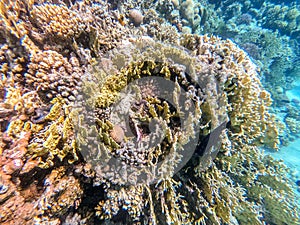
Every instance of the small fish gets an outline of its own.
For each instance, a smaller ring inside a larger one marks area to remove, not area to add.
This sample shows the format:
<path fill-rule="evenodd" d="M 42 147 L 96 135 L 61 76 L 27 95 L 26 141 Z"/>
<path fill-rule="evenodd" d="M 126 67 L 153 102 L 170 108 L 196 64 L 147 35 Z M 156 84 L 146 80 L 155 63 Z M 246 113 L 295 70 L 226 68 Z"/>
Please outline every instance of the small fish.
<path fill-rule="evenodd" d="M 125 20 L 125 16 L 122 14 L 120 14 L 118 18 L 119 23 L 123 26 L 127 25 L 126 24 Z"/>

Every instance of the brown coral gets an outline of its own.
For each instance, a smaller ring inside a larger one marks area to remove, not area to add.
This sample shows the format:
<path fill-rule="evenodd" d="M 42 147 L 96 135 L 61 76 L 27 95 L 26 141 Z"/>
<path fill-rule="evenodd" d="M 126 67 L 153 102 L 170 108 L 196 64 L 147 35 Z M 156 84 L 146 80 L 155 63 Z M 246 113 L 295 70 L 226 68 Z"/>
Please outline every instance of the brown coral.
<path fill-rule="evenodd" d="M 4 224 L 30 224 L 28 223 L 34 216 L 38 214 L 34 206 L 35 204 L 34 200 L 38 194 L 35 184 L 31 184 L 30 187 L 21 188 L 20 184 L 21 182 L 21 178 L 16 176 L 27 164 L 25 155 L 27 151 L 28 142 L 31 135 L 30 132 L 25 132 L 18 138 L 13 138 L 6 136 L 4 136 L 2 141 L 4 142 L 6 147 L 0 157 L 0 184 L 1 188 L 0 195 L 0 209 L 1 213 L 0 222 Z M 28 195 L 28 191 L 30 191 L 32 195 Z M 37 163 L 34 165 L 37 166 Z M 13 144 L 9 143 L 13 142 Z"/>
<path fill-rule="evenodd" d="M 0 2 L 0 24 L 1 34 L 3 31 L 6 36 L 11 37 L 10 33 L 16 37 L 21 38 L 28 33 L 28 30 L 27 30 L 25 21 L 20 21 L 20 20 L 24 15 L 26 11 L 27 7 L 30 8 L 34 2 L 30 1 L 26 4 L 22 1 L 17 0 L 11 1 L 9 1 L 5 0 Z"/>
<path fill-rule="evenodd" d="M 70 207 L 75 207 L 75 201 L 80 200 L 82 193 L 83 193 L 78 180 L 74 176 L 66 175 L 63 167 L 57 168 L 59 169 L 52 170 L 51 174 L 45 179 L 45 185 L 46 189 L 38 201 L 38 207 L 40 211 L 46 214 L 50 214 L 52 216 L 65 214 Z"/>
<path fill-rule="evenodd" d="M 69 60 L 60 54 L 56 52 L 51 50 L 41 51 L 31 55 L 30 62 L 28 65 L 28 70 L 25 75 L 26 79 L 26 83 L 32 87 L 36 90 L 41 94 L 49 99 L 60 95 L 64 98 L 72 101 L 77 94 L 76 88 L 80 85 L 80 77 L 82 72 L 78 61 L 76 57 L 72 56 Z"/>
<path fill-rule="evenodd" d="M 55 5 L 45 3 L 41 5 L 34 5 L 30 13 L 31 16 L 38 26 L 38 28 L 42 30 L 47 37 L 52 36 L 57 37 L 63 39 L 68 39 L 70 40 L 75 37 L 78 37 L 83 30 L 84 30 L 85 26 L 81 17 L 75 12 L 63 5 Z"/>

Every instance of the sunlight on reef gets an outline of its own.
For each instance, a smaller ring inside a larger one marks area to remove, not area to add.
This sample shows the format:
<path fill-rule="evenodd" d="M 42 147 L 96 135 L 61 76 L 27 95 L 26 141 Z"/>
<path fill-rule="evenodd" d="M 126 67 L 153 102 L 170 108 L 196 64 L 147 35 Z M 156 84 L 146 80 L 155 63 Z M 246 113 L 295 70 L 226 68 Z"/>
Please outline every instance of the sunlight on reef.
<path fill-rule="evenodd" d="M 0 224 L 209 224 L 259 224 L 294 225 L 299 224 L 299 209 L 295 200 L 292 181 L 287 176 L 288 168 L 281 162 L 261 153 L 259 146 L 277 149 L 280 143 L 280 124 L 270 109 L 272 103 L 271 94 L 262 85 L 258 68 L 248 54 L 232 41 L 212 35 L 201 35 L 199 31 L 213 25 L 213 21 L 208 15 L 211 9 L 193 1 L 108 1 L 39 1 L 5 0 L 0 3 L 0 68 L 1 72 L 0 91 Z M 169 20 L 167 13 L 162 18 L 161 13 L 171 9 L 178 9 L 183 20 Z M 294 34 L 294 28 L 276 24 L 286 34 Z M 287 11 L 285 17 L 295 22 L 294 15 L 297 11 Z M 241 20 L 251 24 L 251 17 L 244 16 Z M 265 21 L 264 27 L 273 26 L 273 23 Z"/>

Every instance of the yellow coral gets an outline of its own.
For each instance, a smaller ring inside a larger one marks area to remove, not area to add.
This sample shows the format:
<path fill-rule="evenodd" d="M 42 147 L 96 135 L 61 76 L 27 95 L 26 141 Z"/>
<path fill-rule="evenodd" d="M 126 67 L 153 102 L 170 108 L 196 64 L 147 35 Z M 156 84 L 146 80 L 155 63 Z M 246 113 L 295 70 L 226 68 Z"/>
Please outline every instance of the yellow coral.
<path fill-rule="evenodd" d="M 63 5 L 55 5 L 46 3 L 41 5 L 34 5 L 30 13 L 31 17 L 36 21 L 40 29 L 42 29 L 46 34 L 56 36 L 60 38 L 66 39 L 70 39 L 79 35 L 82 31 L 84 27 L 83 21 L 79 15 Z"/>
<path fill-rule="evenodd" d="M 23 1 L 16 0 L 12 1 L 8 1 L 6 0 L 0 2 L 0 16 L 3 20 L 0 20 L 0 26 L 1 28 L 6 30 L 8 34 L 11 33 L 17 37 L 17 38 L 21 38 L 28 33 L 26 26 L 24 21 L 20 21 L 21 13 L 21 11 L 25 9 L 26 7 Z M 30 1 L 28 5 L 26 6 L 31 7 L 32 3 L 32 1 Z"/>
<path fill-rule="evenodd" d="M 62 161 L 69 154 L 71 155 L 71 159 L 67 162 L 72 163 L 78 159 L 76 151 L 73 128 L 72 119 L 72 113 L 70 113 L 70 109 L 65 105 L 63 100 L 59 98 L 55 98 L 52 102 L 53 105 L 50 111 L 45 117 L 46 119 L 50 121 L 49 125 L 35 135 L 33 142 L 29 145 L 29 149 L 33 157 L 41 156 L 45 156 L 46 160 L 41 162 L 40 167 L 47 168 L 53 165 L 53 161 L 54 157 L 58 157 Z M 62 142 L 64 144 L 62 146 L 58 143 Z"/>

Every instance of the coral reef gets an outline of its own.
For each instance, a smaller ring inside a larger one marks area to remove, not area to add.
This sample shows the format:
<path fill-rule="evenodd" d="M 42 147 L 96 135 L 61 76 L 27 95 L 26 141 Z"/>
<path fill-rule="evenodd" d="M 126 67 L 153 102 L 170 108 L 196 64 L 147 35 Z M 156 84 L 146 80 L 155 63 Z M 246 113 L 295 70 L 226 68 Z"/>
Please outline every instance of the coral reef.
<path fill-rule="evenodd" d="M 159 1 L 156 6 L 156 11 L 158 15 L 166 19 L 181 32 L 185 33 L 210 34 L 219 35 L 233 40 L 248 53 L 255 62 L 261 69 L 261 79 L 265 87 L 272 95 L 274 106 L 272 110 L 279 114 L 284 114 L 286 110 L 285 105 L 291 105 L 285 93 L 294 87 L 299 77 L 299 17 L 299 3 L 294 1 L 286 1 L 283 3 L 276 1 L 216 1 L 212 0 L 202 1 L 186 1 Z M 297 134 L 289 130 L 289 126 L 285 126 L 283 131 L 286 135 L 280 137 L 280 144 L 285 145 L 296 138 Z M 283 89 L 278 92 L 278 85 Z M 156 26 L 152 23 L 152 28 Z M 154 34 L 153 30 L 152 32 L 147 34 Z"/>
<path fill-rule="evenodd" d="M 300 26 L 299 21 L 300 12 L 296 5 L 290 7 L 286 5 L 277 5 L 270 3 L 265 6 L 262 13 L 261 18 L 262 22 L 262 26 L 274 30 L 278 30 L 283 34 L 292 35 L 293 37 L 293 34 L 299 33 Z"/>
<path fill-rule="evenodd" d="M 17 0 L 0 2 L 0 64 L 1 70 L 0 95 L 0 224 L 237 224 L 299 224 L 299 209 L 294 198 L 291 181 L 286 177 L 287 169 L 284 165 L 261 152 L 258 146 L 278 147 L 278 124 L 270 109 L 272 101 L 270 93 L 261 84 L 259 72 L 249 55 L 230 40 L 223 40 L 213 35 L 190 34 L 215 30 L 229 36 L 236 33 L 235 20 L 227 24 L 226 20 L 236 16 L 237 26 L 252 25 L 258 17 L 254 12 L 246 14 L 245 9 L 262 8 L 267 11 L 272 10 L 255 0 L 256 6 L 247 1 L 243 4 L 230 1 L 124 1 L 28 1 Z M 268 56 L 263 68 L 265 81 L 269 82 L 266 75 L 267 70 L 275 56 L 275 50 L 266 49 L 272 38 L 277 38 L 279 33 L 272 34 L 266 30 L 252 31 L 255 36 L 248 38 L 238 33 L 243 40 L 238 43 L 253 50 L 252 58 L 258 63 Z M 293 120 L 297 115 L 294 108 L 289 108 L 286 121 L 291 131 L 295 131 Z M 295 9 L 289 8 L 282 18 L 297 22 Z M 295 35 L 296 27 L 282 27 L 280 31 Z M 280 61 L 276 61 L 272 68 L 288 70 Z M 284 47 L 278 41 L 273 46 L 282 52 Z M 283 56 L 295 57 L 288 47 Z M 226 5 L 228 9 L 218 18 L 220 12 Z M 276 89 L 281 95 L 286 90 Z"/>
<path fill-rule="evenodd" d="M 237 42 L 242 48 L 246 50 L 255 61 L 261 68 L 262 80 L 267 90 L 271 92 L 274 103 L 274 111 L 280 114 L 285 114 L 286 109 L 286 105 L 292 106 L 286 96 L 286 91 L 292 89 L 299 77 L 299 52 L 297 46 L 299 42 L 299 3 L 295 2 L 285 2 L 281 4 L 277 1 L 247 1 L 243 2 L 241 1 L 233 3 L 229 1 L 224 2 L 218 1 L 208 1 L 217 5 L 217 9 L 221 8 L 222 15 L 220 15 L 226 23 L 225 29 L 218 29 L 217 33 L 222 36 L 231 38 Z M 283 131 L 286 135 L 281 137 L 280 142 L 284 145 L 295 138 L 295 133 L 290 130 L 290 126 L 286 126 Z M 245 18 L 245 14 L 252 17 L 251 21 L 241 23 L 241 18 Z M 226 12 L 235 5 L 238 5 L 234 11 Z"/>
<path fill-rule="evenodd" d="M 299 17 L 299 3 L 296 1 L 287 1 L 283 2 L 269 0 L 265 1 L 221 1 L 217 0 L 197 1 L 186 1 L 161 1 L 157 6 L 157 12 L 184 33 L 211 34 L 217 35 L 234 40 L 240 47 L 246 51 L 261 69 L 261 79 L 265 87 L 272 95 L 274 103 L 273 111 L 283 115 L 286 111 L 285 104 L 291 105 L 286 96 L 286 91 L 292 89 L 299 78 Z M 282 133 L 288 134 L 281 137 L 280 144 L 286 144 L 295 139 L 295 133 L 289 130 L 289 126 L 286 126 Z M 284 89 L 278 93 L 278 86 Z M 200 16 L 201 20 L 197 20 Z"/>
<path fill-rule="evenodd" d="M 125 65 L 121 66 L 120 60 L 121 52 L 115 54 L 116 58 L 109 59 L 112 63 L 116 62 L 118 67 L 122 67 L 121 71 L 111 75 L 107 74 L 99 68 L 98 75 L 89 70 L 83 90 L 89 91 L 82 94 L 83 103 L 79 106 L 87 112 L 80 112 L 81 116 L 78 131 L 79 145 L 86 146 L 93 146 L 93 143 L 87 143 L 86 136 L 94 139 L 101 144 L 101 151 L 97 148 L 99 144 L 95 145 L 95 149 L 89 148 L 87 158 L 96 158 L 101 161 L 103 165 L 96 165 L 96 172 L 99 172 L 99 177 L 107 176 L 103 172 L 107 164 L 117 165 L 101 157 L 112 154 L 126 163 L 119 166 L 126 167 L 129 174 L 120 176 L 112 171 L 113 177 L 107 178 L 114 183 L 131 182 L 136 183 L 135 179 L 140 176 L 139 167 L 143 168 L 146 177 L 152 175 L 152 171 L 156 166 L 161 171 L 169 170 L 173 171 L 168 162 L 164 163 L 159 167 L 159 162 L 166 157 L 172 150 L 174 159 L 179 158 L 183 148 L 193 137 L 197 137 L 197 131 L 181 127 L 196 127 L 201 115 L 200 108 L 193 109 L 193 102 L 188 98 L 181 97 L 181 89 L 177 90 L 181 83 L 185 83 L 184 89 L 191 89 L 190 98 L 199 99 L 199 103 L 195 103 L 199 108 L 201 95 L 197 96 L 196 90 L 192 91 L 193 87 L 188 84 L 187 78 L 179 75 L 185 72 L 179 67 L 168 65 L 167 61 L 162 61 L 165 54 L 176 56 L 182 61 L 183 57 L 189 57 L 178 49 L 155 44 L 151 39 L 141 40 L 136 40 L 136 45 L 127 44 L 121 47 L 122 53 L 126 51 L 129 58 L 123 58 Z M 97 115 L 93 131 L 88 121 L 90 110 L 94 110 Z M 144 48 L 143 41 L 153 48 L 146 53 L 136 51 Z M 130 89 L 121 94 L 125 100 L 117 101 L 119 93 L 126 87 Z M 148 57 L 147 53 L 152 54 L 160 50 L 161 54 L 158 58 Z M 169 86 L 165 93 L 160 93 L 158 85 Z M 132 95 L 129 91 L 141 88 L 140 92 Z M 186 119 L 185 125 L 178 121 L 180 116 Z M 215 127 L 219 125 L 217 118 L 211 126 Z M 183 104 L 187 107 L 183 110 L 178 107 Z M 163 77 L 174 81 L 168 83 Z M 155 179 L 160 179 L 160 175 L 156 174 Z M 141 62 L 134 61 L 138 59 L 145 59 Z M 156 80 L 147 79 L 150 75 Z M 82 118 L 82 114 L 87 114 L 86 118 Z M 168 95 L 171 91 L 175 96 Z M 129 52 L 135 50 L 135 55 Z M 177 164 L 173 160 L 173 167 Z M 86 101 L 89 105 L 83 106 Z M 152 181 L 144 180 L 148 183 Z"/>
<path fill-rule="evenodd" d="M 28 147 L 28 149 L 33 156 L 34 157 L 39 157 L 43 156 L 43 160 L 41 162 L 39 166 L 43 168 L 47 168 L 53 166 L 55 158 L 59 158 L 61 161 L 69 155 L 67 154 L 71 154 L 71 156 L 68 160 L 69 164 L 78 159 L 75 147 L 75 143 L 73 131 L 73 124 L 71 119 L 72 113 L 70 113 L 70 109 L 64 105 L 62 99 L 55 99 L 51 102 L 53 105 L 49 113 L 42 118 L 38 118 L 40 123 L 46 123 L 43 130 L 36 132 L 34 137 Z"/>
<path fill-rule="evenodd" d="M 24 94 L 20 93 L 20 89 L 10 87 L 7 91 L 3 104 L 7 109 L 11 109 L 13 113 L 9 118 L 5 118 L 10 122 L 1 132 L 1 158 L 0 162 L 1 208 L 1 223 L 6 224 L 32 224 L 34 220 L 50 212 L 44 209 L 48 209 L 48 205 L 42 207 L 42 203 L 52 204 L 57 202 L 58 193 L 62 194 L 59 210 L 65 212 L 69 207 L 73 207 L 74 203 L 81 196 L 81 189 L 79 184 L 75 177 L 69 176 L 66 178 L 61 178 L 65 173 L 64 168 L 59 172 L 51 171 L 40 171 L 43 164 L 42 154 L 33 156 L 30 142 L 35 141 L 35 136 L 40 132 L 44 132 L 44 126 L 40 123 L 34 123 L 39 119 L 35 113 L 45 106 L 36 92 L 28 92 Z M 54 205 L 51 205 L 51 212 L 54 213 Z M 47 115 L 49 120 L 51 117 L 51 112 Z M 66 185 L 71 188 L 66 191 Z M 50 203 L 46 202 L 48 197 Z M 46 140 L 42 142 L 46 144 Z M 48 187 L 45 191 L 46 185 Z"/>

